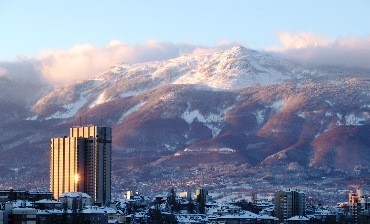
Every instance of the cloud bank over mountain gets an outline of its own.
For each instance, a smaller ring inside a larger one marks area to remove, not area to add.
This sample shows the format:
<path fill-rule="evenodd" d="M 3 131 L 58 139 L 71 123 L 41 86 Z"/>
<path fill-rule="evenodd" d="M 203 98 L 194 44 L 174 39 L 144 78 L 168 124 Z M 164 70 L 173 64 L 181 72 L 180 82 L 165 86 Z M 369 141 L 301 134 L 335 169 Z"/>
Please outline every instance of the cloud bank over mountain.
<path fill-rule="evenodd" d="M 106 46 L 96 46 L 89 44 L 80 44 L 66 50 L 58 50 L 46 49 L 39 52 L 34 58 L 24 57 L 19 58 L 13 61 L 0 62 L 0 77 L 5 76 L 35 82 L 40 82 L 61 85 L 92 77 L 104 72 L 112 66 L 118 63 L 124 63 L 133 64 L 142 62 L 166 60 L 184 55 L 194 54 L 193 55 L 205 54 L 227 49 L 233 46 L 240 45 L 239 43 L 225 40 L 218 43 L 213 46 L 205 46 L 186 43 L 180 43 L 162 42 L 155 40 L 149 40 L 142 44 L 130 44 L 122 42 L 118 40 L 113 40 Z M 320 64 L 338 65 L 348 67 L 355 67 L 370 68 L 370 36 L 362 38 L 350 38 L 332 39 L 320 36 L 309 32 L 294 34 L 287 32 L 283 32 L 278 34 L 281 45 L 265 48 L 265 51 L 305 63 L 306 64 Z"/>
<path fill-rule="evenodd" d="M 154 40 L 150 40 L 143 44 L 138 44 L 132 45 L 116 40 L 112 40 L 107 46 L 101 47 L 88 44 L 77 45 L 67 50 L 41 50 L 35 58 L 21 58 L 11 62 L 0 62 L 0 75 L 17 76 L 22 76 L 24 72 L 21 68 L 27 65 L 30 72 L 27 76 L 35 78 L 41 77 L 48 82 L 55 84 L 64 84 L 73 82 L 95 76 L 117 63 L 126 63 L 131 64 L 143 62 L 166 60 L 184 55 L 191 54 L 195 55 L 200 54 L 210 53 L 226 49 L 236 45 L 237 43 L 222 41 L 211 47 L 181 43 L 178 44 L 166 42 L 161 42 Z"/>
<path fill-rule="evenodd" d="M 359 38 L 346 38 L 332 39 L 324 37 L 311 33 L 303 33 L 293 34 L 286 32 L 278 34 L 279 39 L 282 46 L 278 47 L 270 47 L 265 49 L 268 51 L 277 52 L 286 57 L 290 58 L 309 64 L 317 64 L 321 65 L 326 64 L 350 67 L 355 67 L 370 68 L 370 36 Z"/>
<path fill-rule="evenodd" d="M 34 59 L 28 58 L 19 58 L 15 61 L 0 61 L 0 77 L 8 78 L 8 79 L 27 82 L 36 83 L 45 83 L 44 77 L 43 77 L 39 68 L 40 68 L 40 62 Z"/>

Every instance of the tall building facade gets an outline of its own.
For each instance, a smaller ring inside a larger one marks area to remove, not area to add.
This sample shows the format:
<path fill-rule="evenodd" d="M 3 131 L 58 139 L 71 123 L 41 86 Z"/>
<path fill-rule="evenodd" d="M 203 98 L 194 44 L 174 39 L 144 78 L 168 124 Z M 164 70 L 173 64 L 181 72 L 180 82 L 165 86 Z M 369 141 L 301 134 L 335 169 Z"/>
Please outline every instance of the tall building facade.
<path fill-rule="evenodd" d="M 206 206 L 208 194 L 208 191 L 204 189 L 198 188 L 200 189 L 196 189 L 196 191 L 195 196 L 199 204 L 199 213 L 205 214 L 206 212 Z"/>
<path fill-rule="evenodd" d="M 366 194 L 363 194 L 363 193 L 362 189 L 358 189 L 357 188 L 356 193 L 349 193 L 349 204 L 348 202 L 349 208 L 349 213 L 351 214 L 353 221 L 353 223 L 370 223 L 370 196 Z"/>
<path fill-rule="evenodd" d="M 111 154 L 112 132 L 110 127 L 89 126 L 70 127 L 70 137 L 54 138 L 51 139 L 50 170 L 50 189 L 54 194 L 54 198 L 59 198 L 59 196 L 66 192 L 82 192 L 86 193 L 92 197 L 95 203 L 100 204 L 109 204 L 111 200 Z"/>
<path fill-rule="evenodd" d="M 301 216 L 305 215 L 306 201 L 305 193 L 297 189 L 289 189 L 285 190 L 282 190 L 275 193 L 275 216 L 278 217 L 280 222 L 287 222 L 288 219 L 294 216 Z"/>

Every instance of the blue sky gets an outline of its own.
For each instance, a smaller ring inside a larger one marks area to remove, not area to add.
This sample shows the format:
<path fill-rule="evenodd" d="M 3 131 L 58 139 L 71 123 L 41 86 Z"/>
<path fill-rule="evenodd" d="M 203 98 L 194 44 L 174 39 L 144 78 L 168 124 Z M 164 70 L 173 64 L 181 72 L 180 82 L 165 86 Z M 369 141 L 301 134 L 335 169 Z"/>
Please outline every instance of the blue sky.
<path fill-rule="evenodd" d="M 130 44 L 140 44 L 152 39 L 157 41 L 211 46 L 222 40 L 234 41 L 255 49 L 261 49 L 266 47 L 279 45 L 278 32 L 296 33 L 307 32 L 333 39 L 338 38 L 365 37 L 370 35 L 370 1 L 365 0 L 339 1 L 318 1 L 291 0 L 279 1 L 273 0 L 267 1 L 227 0 L 189 0 L 183 1 L 167 0 L 135 1 L 131 0 L 111 1 L 49 1 L 39 0 L 25 1 L 0 1 L 0 26 L 2 43 L 0 49 L 0 60 L 11 60 L 19 56 L 34 56 L 42 49 L 58 49 L 65 50 L 79 44 L 90 44 L 98 46 L 104 46 L 114 39 Z"/>
<path fill-rule="evenodd" d="M 54 1 L 34 0 L 30 1 L 12 0 L 2 0 L 0 4 L 0 76 L 9 75 L 29 78 L 30 74 L 37 74 L 47 81 L 59 84 L 97 75 L 116 63 L 135 63 L 156 60 L 164 60 L 188 54 L 210 53 L 239 45 L 258 50 L 266 51 L 308 64 L 327 64 L 370 68 L 370 1 L 366 0 L 252 0 L 149 0 L 145 1 L 135 0 L 99 0 L 95 1 L 75 0 Z M 34 71 L 18 73 L 21 67 L 23 71 Z"/>

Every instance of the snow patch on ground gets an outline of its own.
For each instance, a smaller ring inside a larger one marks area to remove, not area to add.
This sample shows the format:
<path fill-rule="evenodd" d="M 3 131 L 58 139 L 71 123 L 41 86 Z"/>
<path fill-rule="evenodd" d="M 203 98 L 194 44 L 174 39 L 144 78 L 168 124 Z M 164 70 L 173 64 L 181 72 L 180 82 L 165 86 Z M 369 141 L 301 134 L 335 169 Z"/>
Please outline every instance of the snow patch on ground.
<path fill-rule="evenodd" d="M 80 95 L 80 96 L 79 100 L 74 103 L 68 104 L 64 106 L 65 111 L 58 111 L 52 115 L 46 118 L 46 120 L 57 118 L 61 119 L 68 118 L 72 117 L 77 114 L 78 111 L 84 106 L 87 101 L 88 98 Z"/>
<path fill-rule="evenodd" d="M 101 82 L 99 81 L 104 81 L 104 78 L 100 77 L 95 77 L 90 79 L 91 81 L 95 81 L 97 83 Z"/>
<path fill-rule="evenodd" d="M 363 122 L 366 121 L 366 118 L 360 117 L 356 117 L 353 113 L 347 116 L 345 116 L 346 125 L 357 125 L 355 126 L 363 125 Z"/>
<path fill-rule="evenodd" d="M 283 159 L 287 158 L 287 156 L 285 152 L 279 152 L 276 154 L 278 157 L 278 159 Z"/>
<path fill-rule="evenodd" d="M 203 151 L 212 152 L 227 153 L 227 154 L 230 153 L 235 153 L 235 150 L 234 150 L 230 148 L 225 147 L 221 148 L 209 148 L 203 149 Z M 200 149 L 190 149 L 186 148 L 185 147 L 184 152 L 193 152 L 200 151 Z M 176 151 L 175 156 L 177 156 L 181 155 L 181 153 Z"/>
<path fill-rule="evenodd" d="M 365 109 L 369 109 L 370 107 L 370 105 L 362 105 L 361 108 Z"/>
<path fill-rule="evenodd" d="M 217 152 L 232 153 L 236 152 L 235 151 L 235 150 L 228 148 L 212 148 L 207 151 Z"/>
<path fill-rule="evenodd" d="M 282 72 L 272 69 L 261 66 L 261 65 L 265 64 L 264 61 L 256 61 L 252 60 L 248 62 L 253 68 L 257 70 L 256 73 L 253 78 L 253 84 L 256 85 L 260 85 L 264 86 L 265 85 L 269 85 L 273 84 L 280 83 L 285 80 L 289 78 L 288 77 L 282 74 Z"/>
<path fill-rule="evenodd" d="M 146 103 L 140 103 L 136 105 L 124 113 L 123 114 L 119 120 L 119 123 L 122 123 L 127 116 L 138 110 L 141 106 L 145 104 Z"/>
<path fill-rule="evenodd" d="M 198 110 L 191 111 L 190 113 L 189 109 L 188 111 L 189 107 L 182 115 L 181 117 L 189 124 L 190 124 L 195 120 L 193 119 L 200 117 L 198 116 L 202 116 L 201 115 Z"/>
<path fill-rule="evenodd" d="M 283 102 L 284 101 L 280 100 L 275 102 L 271 105 L 272 108 L 276 110 L 276 112 L 280 112 L 283 106 Z"/>
<path fill-rule="evenodd" d="M 262 110 L 259 110 L 254 113 L 254 114 L 256 118 L 257 122 L 257 124 L 262 124 L 264 120 L 264 112 L 266 111 Z"/>
<path fill-rule="evenodd" d="M 206 125 L 212 132 L 212 137 L 214 138 L 218 136 L 221 131 L 221 128 L 218 128 L 213 125 L 209 124 L 206 124 Z"/>
<path fill-rule="evenodd" d="M 328 100 L 325 100 L 326 104 L 327 103 L 331 106 L 333 106 L 333 103 Z"/>
<path fill-rule="evenodd" d="M 342 125 L 342 115 L 339 113 L 337 113 L 337 120 L 336 124 L 338 125 Z"/>
<path fill-rule="evenodd" d="M 342 115 L 338 113 L 337 114 L 337 120 L 336 124 L 339 126 L 340 125 L 351 125 L 360 126 L 365 124 L 363 123 L 367 120 L 366 117 L 362 116 L 361 117 L 357 116 L 356 115 L 352 113 L 348 115 Z"/>
<path fill-rule="evenodd" d="M 161 96 L 160 99 L 161 100 L 165 102 L 169 101 L 169 100 L 173 101 L 173 98 L 174 94 L 170 92 L 171 93 L 168 93 L 164 95 Z"/>
<path fill-rule="evenodd" d="M 36 120 L 38 117 L 38 115 L 35 115 L 35 116 L 27 118 L 25 119 L 28 120 Z"/>
<path fill-rule="evenodd" d="M 279 152 L 278 152 L 272 155 L 269 156 L 264 160 L 267 161 L 270 159 L 283 159 L 287 158 L 287 156 L 286 152 L 282 151 L 281 151 Z"/>
<path fill-rule="evenodd" d="M 175 149 L 175 147 L 167 144 L 164 144 L 164 146 L 165 146 L 167 150 L 172 151 L 176 150 Z"/>
<path fill-rule="evenodd" d="M 298 113 L 298 117 L 300 117 L 304 119 L 306 119 L 306 116 L 304 112 L 299 114 Z"/>
<path fill-rule="evenodd" d="M 122 98 L 128 97 L 132 96 L 137 95 L 143 92 L 144 91 L 127 91 L 122 93 L 121 93 L 118 95 Z"/>
<path fill-rule="evenodd" d="M 106 93 L 104 92 L 102 92 L 95 101 L 90 107 L 91 108 L 92 108 L 100 104 L 107 102 L 106 95 Z"/>
<path fill-rule="evenodd" d="M 215 114 L 211 113 L 207 115 L 203 115 L 197 110 L 189 111 L 191 105 L 188 102 L 188 107 L 186 111 L 181 115 L 181 118 L 185 120 L 188 124 L 192 124 L 193 123 L 195 119 L 202 123 L 204 123 L 212 132 L 212 136 L 215 137 L 221 132 L 221 125 L 225 118 L 226 112 L 232 108 L 230 107 L 220 111 L 220 114 Z"/>
<path fill-rule="evenodd" d="M 332 128 L 330 124 L 322 133 L 324 133 L 328 131 Z"/>

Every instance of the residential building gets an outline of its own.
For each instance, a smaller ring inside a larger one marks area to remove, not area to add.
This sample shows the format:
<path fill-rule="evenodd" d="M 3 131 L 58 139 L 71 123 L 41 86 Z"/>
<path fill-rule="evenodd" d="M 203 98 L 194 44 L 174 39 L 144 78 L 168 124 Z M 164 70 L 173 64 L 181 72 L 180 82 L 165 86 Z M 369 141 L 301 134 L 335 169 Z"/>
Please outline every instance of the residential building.
<path fill-rule="evenodd" d="M 52 199 L 53 197 L 53 193 L 51 192 L 31 192 L 24 190 L 15 190 L 12 189 L 8 190 L 0 190 L 0 202 L 4 201 L 4 202 L 8 201 L 23 200 L 36 201 L 44 199 Z"/>
<path fill-rule="evenodd" d="M 275 216 L 278 217 L 280 222 L 287 222 L 288 219 L 295 216 L 304 216 L 305 214 L 306 202 L 305 193 L 297 189 L 289 189 L 285 190 L 281 190 L 275 193 Z"/>
<path fill-rule="evenodd" d="M 88 195 L 88 194 L 80 192 L 64 192 L 59 198 L 59 202 L 61 202 L 63 206 L 64 209 L 81 210 L 86 206 L 92 206 L 93 202 L 91 196 Z"/>
<path fill-rule="evenodd" d="M 64 192 L 83 192 L 91 196 L 95 204 L 104 204 L 109 205 L 111 201 L 111 153 L 112 135 L 111 128 L 91 125 L 74 127 L 70 128 L 70 137 L 65 136 L 61 138 L 51 138 L 50 170 L 50 189 L 54 194 L 54 198 L 59 198 Z"/>
<path fill-rule="evenodd" d="M 295 216 L 290 218 L 289 218 L 287 223 L 290 224 L 309 224 L 310 222 L 309 218 L 308 218 L 304 216 Z M 334 222 L 335 224 L 335 219 Z"/>
<path fill-rule="evenodd" d="M 199 203 L 199 207 L 200 213 L 204 213 L 203 214 L 206 212 L 206 208 L 204 207 L 206 207 L 208 192 L 207 190 L 203 189 L 199 188 L 201 189 L 196 189 L 195 198 L 196 198 L 198 203 Z"/>
<path fill-rule="evenodd" d="M 198 188 L 200 189 L 196 189 L 195 197 L 199 203 L 204 204 L 206 204 L 208 201 L 208 191 L 204 189 Z"/>
<path fill-rule="evenodd" d="M 368 223 L 368 220 L 370 220 L 370 214 L 369 216 L 370 208 L 370 196 L 365 194 L 364 196 L 362 189 L 358 189 L 357 188 L 356 193 L 349 193 L 349 211 L 352 216 L 353 222 L 356 223 Z"/>
<path fill-rule="evenodd" d="M 34 208 L 14 208 L 12 209 L 11 222 L 13 224 L 36 224 L 37 222 L 37 210 Z"/>

